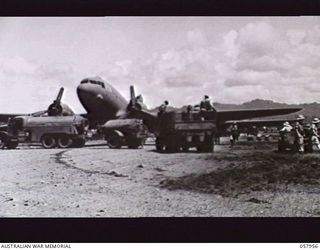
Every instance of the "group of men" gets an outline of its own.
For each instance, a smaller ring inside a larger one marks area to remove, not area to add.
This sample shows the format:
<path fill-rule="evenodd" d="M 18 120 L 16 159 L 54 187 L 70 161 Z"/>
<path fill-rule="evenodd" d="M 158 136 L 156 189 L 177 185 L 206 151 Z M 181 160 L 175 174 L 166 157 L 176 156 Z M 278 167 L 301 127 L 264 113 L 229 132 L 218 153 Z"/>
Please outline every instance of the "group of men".
<path fill-rule="evenodd" d="M 293 133 L 294 137 L 294 145 L 296 150 L 300 153 L 304 153 L 305 151 L 312 152 L 313 150 L 313 146 L 315 146 L 319 151 L 320 153 L 320 146 L 318 129 L 318 125 L 320 121 L 317 117 L 313 119 L 311 124 L 308 124 L 304 123 L 305 118 L 303 115 L 299 115 L 296 120 L 297 120 L 294 126 L 290 126 L 289 122 L 285 122 L 282 129 L 280 130 L 280 134 L 283 139 L 285 135 Z"/>
<path fill-rule="evenodd" d="M 200 108 L 200 112 L 201 111 L 207 112 L 205 111 L 210 111 L 214 110 L 214 108 L 211 101 L 210 97 L 208 95 L 204 95 L 204 97 L 202 101 L 201 99 L 200 105 L 196 105 L 193 107 L 192 105 L 188 105 L 187 108 L 187 112 L 191 112 L 194 108 L 194 107 L 198 107 Z M 166 112 L 167 106 L 168 108 L 169 102 L 166 100 L 165 99 L 164 103 L 159 106 L 158 111 L 158 115 L 160 115 Z"/>

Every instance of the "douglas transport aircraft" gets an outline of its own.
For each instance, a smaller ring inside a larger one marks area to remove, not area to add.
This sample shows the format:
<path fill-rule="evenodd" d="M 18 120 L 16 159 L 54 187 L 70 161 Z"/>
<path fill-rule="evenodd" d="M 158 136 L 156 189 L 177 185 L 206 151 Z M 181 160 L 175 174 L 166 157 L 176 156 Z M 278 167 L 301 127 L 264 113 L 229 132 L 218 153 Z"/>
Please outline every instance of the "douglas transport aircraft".
<path fill-rule="evenodd" d="M 119 124 L 121 119 L 129 119 L 133 118 L 142 120 L 149 130 L 150 132 L 154 132 L 157 121 L 157 112 L 150 112 L 142 102 L 139 102 L 135 95 L 133 86 L 130 86 L 130 101 L 128 101 L 111 85 L 100 77 L 90 77 L 82 80 L 77 88 L 77 94 L 80 101 L 87 113 L 81 115 L 89 120 L 90 127 L 94 129 L 98 125 L 102 125 L 111 120 L 119 120 Z M 261 117 L 290 114 L 301 110 L 301 108 L 271 108 L 269 109 L 252 109 L 230 110 L 220 110 L 214 109 L 211 113 L 213 119 L 216 120 L 218 130 L 231 120 L 240 120 Z M 61 103 L 63 88 L 61 88 L 55 101 L 49 106 L 48 110 L 37 112 L 29 115 L 37 116 L 46 115 L 74 115 L 74 112 L 66 105 Z M 0 123 L 8 123 L 8 118 L 24 114 L 0 114 Z M 113 125 L 116 125 L 117 121 L 114 121 Z"/>
<path fill-rule="evenodd" d="M 129 108 L 138 104 L 133 102 L 135 102 L 135 96 L 133 86 L 130 87 L 130 95 L 131 97 L 129 102 L 111 85 L 98 76 L 93 78 L 86 78 L 82 80 L 77 88 L 78 97 L 81 103 L 87 112 L 84 116 L 87 117 L 92 125 L 96 123 L 102 124 L 111 119 L 131 118 L 135 118 L 138 116 L 146 121 L 149 128 L 154 128 L 153 123 L 156 122 L 157 114 L 148 111 L 144 105 L 136 109 Z M 221 110 L 214 109 L 213 115 L 217 122 L 218 127 L 222 127 L 226 123 L 231 120 L 240 120 L 261 117 L 281 115 L 288 114 L 300 111 L 302 108 L 272 108 L 268 109 L 255 109 Z"/>

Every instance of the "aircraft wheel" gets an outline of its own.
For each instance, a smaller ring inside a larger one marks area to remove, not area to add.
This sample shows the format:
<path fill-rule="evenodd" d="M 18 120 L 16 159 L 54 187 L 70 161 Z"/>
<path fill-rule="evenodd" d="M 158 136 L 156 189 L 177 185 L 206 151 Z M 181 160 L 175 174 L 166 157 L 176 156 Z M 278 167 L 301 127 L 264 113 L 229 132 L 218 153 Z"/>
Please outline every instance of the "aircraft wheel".
<path fill-rule="evenodd" d="M 112 134 L 106 138 L 108 146 L 113 149 L 118 148 L 116 149 L 121 148 L 121 139 L 119 135 L 115 133 Z"/>
<path fill-rule="evenodd" d="M 5 146 L 9 149 L 14 149 L 18 146 L 18 142 L 16 141 L 12 141 L 8 140 L 10 141 L 5 142 Z"/>
<path fill-rule="evenodd" d="M 47 149 L 54 148 L 56 144 L 56 141 L 54 137 L 50 135 L 46 135 L 41 138 L 41 143 L 43 147 Z"/>
<path fill-rule="evenodd" d="M 73 141 L 70 137 L 66 136 L 60 136 L 59 138 L 58 136 L 57 143 L 58 147 L 61 148 L 66 148 L 70 147 Z"/>

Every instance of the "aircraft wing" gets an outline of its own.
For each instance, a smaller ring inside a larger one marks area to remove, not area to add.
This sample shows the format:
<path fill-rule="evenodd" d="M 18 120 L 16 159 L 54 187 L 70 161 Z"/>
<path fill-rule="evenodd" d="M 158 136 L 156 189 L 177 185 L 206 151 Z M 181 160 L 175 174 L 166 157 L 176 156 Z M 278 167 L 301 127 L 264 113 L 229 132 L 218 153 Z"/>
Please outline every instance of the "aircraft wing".
<path fill-rule="evenodd" d="M 16 116 L 21 116 L 26 114 L 0 114 L 0 123 L 7 123 L 10 117 L 11 118 L 12 118 Z"/>
<path fill-rule="evenodd" d="M 287 121 L 290 122 L 295 122 L 298 120 L 294 119 L 261 119 L 257 120 L 241 120 L 227 121 L 224 123 L 226 126 L 230 126 L 233 122 L 236 122 L 239 128 L 240 127 L 250 127 L 254 126 L 259 127 L 265 126 L 268 127 L 273 126 L 277 127 L 282 125 L 283 123 Z"/>
<path fill-rule="evenodd" d="M 303 109 L 301 108 L 271 108 L 267 109 L 256 109 L 236 110 L 217 110 L 217 119 L 222 123 L 226 121 L 233 120 L 240 120 L 253 118 L 271 116 L 283 115 L 297 112 Z"/>
<path fill-rule="evenodd" d="M 151 112 L 147 110 L 142 109 L 142 110 L 133 109 L 128 113 L 127 118 L 133 118 L 140 119 L 144 120 L 144 121 L 150 132 L 153 132 L 155 129 L 157 121 L 157 114 Z"/>

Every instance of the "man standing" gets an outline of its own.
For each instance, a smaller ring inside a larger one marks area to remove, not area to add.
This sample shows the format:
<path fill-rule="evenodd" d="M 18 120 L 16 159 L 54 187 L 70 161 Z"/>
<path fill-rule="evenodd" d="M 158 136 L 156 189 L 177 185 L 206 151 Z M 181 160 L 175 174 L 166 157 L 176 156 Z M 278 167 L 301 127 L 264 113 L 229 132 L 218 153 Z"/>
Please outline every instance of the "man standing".
<path fill-rule="evenodd" d="M 230 133 L 231 133 L 230 138 L 230 145 L 231 147 L 235 144 L 238 139 L 239 134 L 238 133 L 238 127 L 236 123 L 237 122 L 233 122 L 232 126 L 231 124 Z"/>
<path fill-rule="evenodd" d="M 297 117 L 297 121 L 294 128 L 294 143 L 298 152 L 300 153 L 304 153 L 304 131 L 303 126 L 304 116 L 300 115 Z"/>
<path fill-rule="evenodd" d="M 319 151 L 320 151 L 320 144 L 319 139 L 318 128 L 317 126 L 320 122 L 320 120 L 318 118 L 314 118 L 312 122 L 311 128 L 310 131 L 311 138 L 312 144 L 316 146 Z"/>
<path fill-rule="evenodd" d="M 278 148 L 280 152 L 282 152 L 288 149 L 292 149 L 290 142 L 290 135 L 293 128 L 292 127 L 289 123 L 290 122 L 284 122 L 283 125 L 283 127 L 279 130 L 280 138 L 278 142 Z"/>
<path fill-rule="evenodd" d="M 169 103 L 166 99 L 163 104 L 161 104 L 158 110 L 158 115 L 161 115 L 166 112 L 167 107 L 169 104 Z"/>
<path fill-rule="evenodd" d="M 203 100 L 200 103 L 200 110 L 203 111 L 212 111 L 214 109 L 209 96 L 207 95 L 205 95 Z"/>
<path fill-rule="evenodd" d="M 284 122 L 283 125 L 282 129 L 279 131 L 282 133 L 290 133 L 292 129 L 292 126 L 290 126 L 289 122 Z"/>

